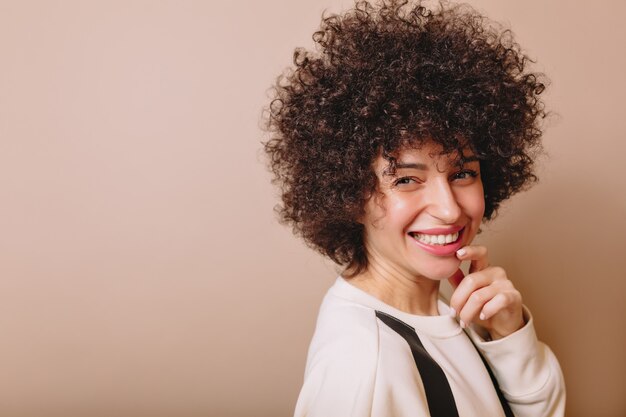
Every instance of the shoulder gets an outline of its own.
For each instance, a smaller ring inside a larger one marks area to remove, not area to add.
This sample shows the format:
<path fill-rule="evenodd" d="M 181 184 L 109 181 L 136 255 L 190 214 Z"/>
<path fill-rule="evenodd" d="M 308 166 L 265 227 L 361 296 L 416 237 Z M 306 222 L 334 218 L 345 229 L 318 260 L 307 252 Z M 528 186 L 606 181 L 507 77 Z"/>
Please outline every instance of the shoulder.
<path fill-rule="evenodd" d="M 321 307 L 314 336 L 309 349 L 304 382 L 296 409 L 296 415 L 319 416 L 337 415 L 352 416 L 369 416 L 374 392 L 378 359 L 378 325 L 374 310 L 340 298 L 328 293 Z"/>
<path fill-rule="evenodd" d="M 374 309 L 340 297 L 329 291 L 322 303 L 318 317 L 314 336 L 310 348 L 309 357 L 321 354 L 348 355 L 354 360 L 363 360 L 377 354 L 378 346 L 378 323 Z"/>

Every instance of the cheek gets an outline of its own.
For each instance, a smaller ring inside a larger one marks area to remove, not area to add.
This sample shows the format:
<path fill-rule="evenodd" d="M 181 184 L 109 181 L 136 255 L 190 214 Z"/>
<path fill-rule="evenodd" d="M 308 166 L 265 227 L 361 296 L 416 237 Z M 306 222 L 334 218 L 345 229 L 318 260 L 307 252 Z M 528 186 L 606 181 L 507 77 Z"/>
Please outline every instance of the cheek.
<path fill-rule="evenodd" d="M 411 222 L 417 213 L 419 212 L 418 201 L 412 201 L 408 198 L 390 198 L 386 207 L 385 215 L 387 223 L 400 227 L 405 227 L 407 222 Z"/>
<path fill-rule="evenodd" d="M 465 210 L 469 217 L 475 222 L 481 223 L 484 214 L 485 208 L 485 202 L 483 189 L 482 184 L 477 184 L 476 187 L 472 187 L 472 189 L 468 189 L 463 198 L 463 206 Z"/>
<path fill-rule="evenodd" d="M 485 202 L 484 195 L 481 193 L 480 197 L 477 199 L 475 208 L 476 212 L 476 216 L 481 222 L 484 215 L 485 209 Z"/>

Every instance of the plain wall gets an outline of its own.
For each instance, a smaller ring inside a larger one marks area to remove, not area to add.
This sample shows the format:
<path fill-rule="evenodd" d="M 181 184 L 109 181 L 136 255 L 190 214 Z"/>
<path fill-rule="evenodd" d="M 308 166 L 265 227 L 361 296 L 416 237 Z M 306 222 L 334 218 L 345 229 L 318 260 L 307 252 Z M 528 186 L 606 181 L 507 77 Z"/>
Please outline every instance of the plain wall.
<path fill-rule="evenodd" d="M 106 0 L 1 0 L 0 11 L 0 416 L 290 416 L 302 381 L 306 353 L 321 297 L 337 275 L 335 267 L 305 247 L 277 222 L 273 209 L 278 199 L 260 153 L 260 118 L 272 80 L 290 63 L 294 46 L 312 47 L 311 35 L 325 6 L 336 10 L 352 2 L 275 0 L 238 2 Z M 626 414 L 626 317 L 624 257 L 626 185 L 622 156 L 626 154 L 625 2 L 612 0 L 576 4 L 568 1 L 474 0 L 472 5 L 514 30 L 518 40 L 552 81 L 545 101 L 554 114 L 547 129 L 539 186 L 512 199 L 479 239 L 491 249 L 491 262 L 505 267 L 534 314 L 539 337 L 551 346 L 562 364 L 568 388 L 568 416 L 618 416 Z"/>

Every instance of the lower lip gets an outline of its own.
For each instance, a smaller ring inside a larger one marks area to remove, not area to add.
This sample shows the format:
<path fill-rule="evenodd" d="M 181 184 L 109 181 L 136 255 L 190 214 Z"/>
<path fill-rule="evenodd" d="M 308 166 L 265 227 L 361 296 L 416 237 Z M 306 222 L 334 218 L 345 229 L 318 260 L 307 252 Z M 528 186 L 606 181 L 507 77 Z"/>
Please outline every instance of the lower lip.
<path fill-rule="evenodd" d="M 408 237 L 416 244 L 426 251 L 434 255 L 441 256 L 449 256 L 455 254 L 457 250 L 461 248 L 463 244 L 462 242 L 465 228 L 459 232 L 459 238 L 454 242 L 449 244 L 443 245 L 432 245 L 426 244 L 415 239 L 411 236 Z"/>

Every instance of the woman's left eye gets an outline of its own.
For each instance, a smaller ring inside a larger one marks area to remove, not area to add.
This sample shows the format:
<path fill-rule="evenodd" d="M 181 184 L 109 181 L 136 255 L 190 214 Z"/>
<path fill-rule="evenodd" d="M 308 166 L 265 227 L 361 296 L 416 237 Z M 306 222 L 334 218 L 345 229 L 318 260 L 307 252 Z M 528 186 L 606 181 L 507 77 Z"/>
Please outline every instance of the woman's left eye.
<path fill-rule="evenodd" d="M 463 170 L 456 173 L 452 176 L 452 179 L 457 180 L 461 180 L 471 178 L 476 178 L 479 174 L 475 171 L 471 170 Z"/>

